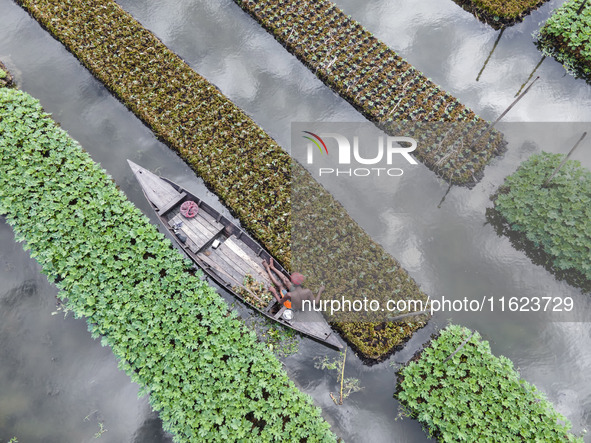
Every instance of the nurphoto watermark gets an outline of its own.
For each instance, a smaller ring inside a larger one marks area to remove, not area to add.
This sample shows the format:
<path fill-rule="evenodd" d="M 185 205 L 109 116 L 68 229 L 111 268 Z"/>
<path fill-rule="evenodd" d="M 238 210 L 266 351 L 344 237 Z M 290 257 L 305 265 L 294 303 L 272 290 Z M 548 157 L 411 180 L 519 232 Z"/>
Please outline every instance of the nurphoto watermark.
<path fill-rule="evenodd" d="M 342 178 L 349 177 L 401 177 L 405 172 L 405 168 L 419 164 L 411 154 L 416 150 L 418 143 L 415 138 L 404 135 L 387 135 L 380 131 L 374 125 L 354 123 L 293 123 L 292 128 L 292 156 L 307 167 L 314 176 L 322 177 L 330 176 Z"/>

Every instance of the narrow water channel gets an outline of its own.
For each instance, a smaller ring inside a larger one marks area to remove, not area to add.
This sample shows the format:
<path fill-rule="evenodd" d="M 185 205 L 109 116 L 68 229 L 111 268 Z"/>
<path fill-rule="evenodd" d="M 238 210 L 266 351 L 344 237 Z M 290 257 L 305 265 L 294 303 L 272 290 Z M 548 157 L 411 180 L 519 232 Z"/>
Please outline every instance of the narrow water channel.
<path fill-rule="evenodd" d="M 14 240 L 10 228 L 2 221 L 0 233 L 0 442 L 17 436 L 21 442 L 94 441 L 103 424 L 102 442 L 170 442 L 145 399 L 136 400 L 137 387 L 118 369 L 110 350 L 91 338 L 83 321 L 56 314 L 56 289 L 47 283 L 37 266 Z M 521 295 L 560 294 L 574 297 L 582 312 L 589 309 L 589 295 L 554 278 L 486 224 L 485 212 L 490 195 L 526 157 L 542 149 L 562 153 L 585 125 L 539 126 L 507 124 L 503 128 L 509 140 L 509 152 L 486 169 L 485 179 L 473 190 L 454 188 L 439 209 L 437 205 L 448 187 L 421 164 L 395 183 L 364 183 L 357 186 L 332 181 L 326 184 L 361 226 L 405 267 L 430 297 L 474 298 L 492 294 Z M 169 0 L 160 2 L 120 1 L 121 5 L 242 108 L 286 149 L 292 148 L 291 122 L 365 121 L 355 110 L 333 93 L 230 0 L 203 1 Z M 66 51 L 10 0 L 0 0 L 0 57 L 14 73 L 20 88 L 40 99 L 44 107 L 109 172 L 132 201 L 157 223 L 129 171 L 126 157 L 203 195 L 220 209 L 216 199 L 174 153 L 161 143 Z M 341 6 L 430 77 L 486 118 L 495 117 L 507 104 L 538 61 L 530 34 L 559 2 L 551 2 L 522 23 L 506 31 L 479 82 L 474 81 L 498 34 L 449 1 L 396 2 L 371 1 L 361 8 L 359 3 L 338 1 Z M 587 369 L 591 361 L 591 328 L 588 322 L 552 323 L 546 318 L 520 322 L 506 316 L 454 316 L 454 321 L 478 330 L 491 343 L 494 354 L 509 356 L 526 380 L 537 385 L 580 432 L 591 422 L 591 385 Z M 301 340 L 299 353 L 284 360 L 288 373 L 301 389 L 313 396 L 338 435 L 351 442 L 415 442 L 428 441 L 418 422 L 408 419 L 396 420 L 399 405 L 393 398 L 396 364 L 405 362 L 432 333 L 446 324 L 451 316 L 438 315 L 390 360 L 369 368 L 349 352 L 346 376 L 359 378 L 364 390 L 349 397 L 343 406 L 335 406 L 328 393 L 337 389 L 334 375 L 314 368 L 314 357 L 336 354 L 309 340 Z M 539 70 L 545 78 L 509 117 L 515 121 L 583 121 L 591 119 L 591 88 L 583 82 L 563 76 L 553 61 L 547 59 Z M 591 168 L 591 157 L 583 147 L 575 156 Z"/>

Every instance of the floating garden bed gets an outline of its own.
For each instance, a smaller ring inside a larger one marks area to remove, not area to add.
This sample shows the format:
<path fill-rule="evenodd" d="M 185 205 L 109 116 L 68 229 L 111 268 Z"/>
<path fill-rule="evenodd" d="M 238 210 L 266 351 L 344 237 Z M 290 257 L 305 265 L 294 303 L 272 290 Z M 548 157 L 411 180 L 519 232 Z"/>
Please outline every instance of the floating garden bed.
<path fill-rule="evenodd" d="M 488 124 L 456 99 L 441 89 L 358 23 L 346 15 L 330 1 L 281 0 L 234 0 L 255 19 L 286 48 L 314 72 L 319 78 L 351 104 L 367 118 L 389 134 L 400 135 L 398 121 L 403 120 L 417 122 L 462 122 L 466 129 L 462 147 L 449 147 L 446 152 L 435 152 L 434 146 L 439 143 L 432 137 L 423 139 L 414 153 L 422 162 L 451 184 L 473 185 L 490 159 L 505 150 L 505 141 L 500 133 L 492 131 L 480 138 Z"/>
<path fill-rule="evenodd" d="M 12 87 L 14 86 L 13 81 L 14 81 L 12 76 L 4 64 L 0 61 L 0 88 L 5 87 Z"/>
<path fill-rule="evenodd" d="M 393 257 L 388 254 L 367 235 L 347 214 L 344 208 L 303 168 L 294 162 L 294 172 L 292 204 L 292 267 L 306 275 L 306 285 L 317 289 L 322 283 L 330 287 L 333 299 L 340 301 L 344 306 L 346 300 L 352 303 L 356 300 L 360 302 L 365 298 L 378 302 L 381 307 L 386 307 L 389 300 L 404 302 L 410 300 L 426 303 L 427 297 L 416 283 Z M 406 322 L 391 323 L 387 321 L 387 314 L 395 316 L 393 312 L 373 312 L 369 309 L 356 310 L 344 308 L 328 318 L 366 362 L 371 364 L 382 361 L 399 348 L 409 339 L 414 331 L 424 326 L 428 320 L 426 315 L 411 318 Z M 419 309 L 409 308 L 414 311 Z"/>
<path fill-rule="evenodd" d="M 0 87 L 0 210 L 14 230 L 17 241 L 23 241 L 50 281 L 55 282 L 70 311 L 87 318 L 88 327 L 94 337 L 102 336 L 102 343 L 111 347 L 121 366 L 150 398 L 151 406 L 159 412 L 165 430 L 170 431 L 178 442 L 191 442 L 235 440 L 328 442 L 337 440 L 308 396 L 300 392 L 288 378 L 280 363 L 234 315 L 214 289 L 195 275 L 190 263 L 174 250 L 170 242 L 129 202 L 103 170 L 62 130 L 43 112 L 38 102 L 25 92 Z"/>
<path fill-rule="evenodd" d="M 580 162 L 568 160 L 547 185 L 543 186 L 564 158 L 561 154 L 540 153 L 532 156 L 522 164 L 516 172 L 507 178 L 494 197 L 495 210 L 500 214 L 512 230 L 524 234 L 535 246 L 540 248 L 552 258 L 554 268 L 565 271 L 574 270 L 591 282 L 591 265 L 589 258 L 591 247 L 591 172 L 581 167 Z"/>
<path fill-rule="evenodd" d="M 400 371 L 396 396 L 400 401 L 406 414 L 418 419 L 425 427 L 430 436 L 442 441 L 492 441 L 515 442 L 527 441 L 556 442 L 576 441 L 582 443 L 583 439 L 569 433 L 571 425 L 536 388 L 522 379 L 510 360 L 502 356 L 498 358 L 492 354 L 488 342 L 482 341 L 480 335 L 463 327 L 452 325 L 445 329 L 435 338 Z"/>
<path fill-rule="evenodd" d="M 545 55 L 554 57 L 558 61 L 573 75 L 578 78 L 582 78 L 591 84 L 591 2 L 584 0 L 569 0 L 554 12 L 541 29 L 537 36 L 537 45 Z"/>
<path fill-rule="evenodd" d="M 17 0 L 21 5 L 70 51 L 131 110 L 186 161 L 240 220 L 242 224 L 287 268 L 291 268 L 291 219 L 292 164 L 290 156 L 242 111 L 231 102 L 114 2 L 109 0 Z M 326 247 L 343 251 L 339 225 L 343 223 L 355 231 L 347 243 L 351 249 L 340 257 L 334 256 L 323 271 L 332 278 L 323 295 L 326 299 L 341 294 L 340 289 L 349 287 L 352 275 L 348 269 L 351 250 L 364 251 L 369 248 L 374 260 L 357 263 L 355 271 L 364 273 L 363 282 L 369 282 L 369 276 L 396 268 L 396 273 L 386 273 L 387 288 L 397 287 L 396 294 L 377 286 L 373 298 L 425 298 L 423 294 L 397 262 L 372 241 L 321 186 L 317 186 L 318 197 L 329 202 L 331 214 L 339 223 L 326 223 L 318 234 L 333 241 Z M 400 346 L 422 323 L 402 323 L 395 327 L 380 323 L 358 323 L 337 325 L 344 335 L 366 358 L 381 359 Z M 453 115 L 472 115 L 454 101 L 441 112 Z M 310 274 L 309 287 L 315 288 L 323 280 L 316 271 L 299 269 Z M 314 186 L 312 177 L 297 163 L 292 170 Z"/>
<path fill-rule="evenodd" d="M 480 20 L 488 24 L 495 29 L 499 29 L 522 21 L 524 17 L 548 1 L 549 0 L 453 0 L 464 9 L 473 14 Z"/>

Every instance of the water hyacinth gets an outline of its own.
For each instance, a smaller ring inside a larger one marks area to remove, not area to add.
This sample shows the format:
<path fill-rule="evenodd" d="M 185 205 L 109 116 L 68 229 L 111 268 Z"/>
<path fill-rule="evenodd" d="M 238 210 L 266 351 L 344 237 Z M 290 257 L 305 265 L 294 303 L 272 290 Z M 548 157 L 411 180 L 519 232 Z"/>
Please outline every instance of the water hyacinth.
<path fill-rule="evenodd" d="M 0 88 L 3 87 L 14 87 L 13 78 L 11 74 L 4 64 L 0 61 Z"/>

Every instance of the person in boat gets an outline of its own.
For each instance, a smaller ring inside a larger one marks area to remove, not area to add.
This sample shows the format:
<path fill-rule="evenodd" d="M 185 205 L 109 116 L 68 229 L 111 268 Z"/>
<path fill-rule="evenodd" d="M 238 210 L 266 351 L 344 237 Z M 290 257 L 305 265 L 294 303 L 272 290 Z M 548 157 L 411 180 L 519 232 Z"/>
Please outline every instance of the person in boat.
<path fill-rule="evenodd" d="M 315 298 L 311 290 L 302 287 L 305 278 L 301 273 L 295 272 L 291 274 L 289 279 L 274 266 L 273 258 L 270 258 L 269 263 L 263 260 L 263 264 L 273 284 L 279 288 L 279 293 L 271 284 L 268 288 L 278 302 L 288 308 L 298 311 L 302 310 L 302 304 L 304 300 L 309 300 L 318 303 L 325 286 L 321 286 Z"/>

